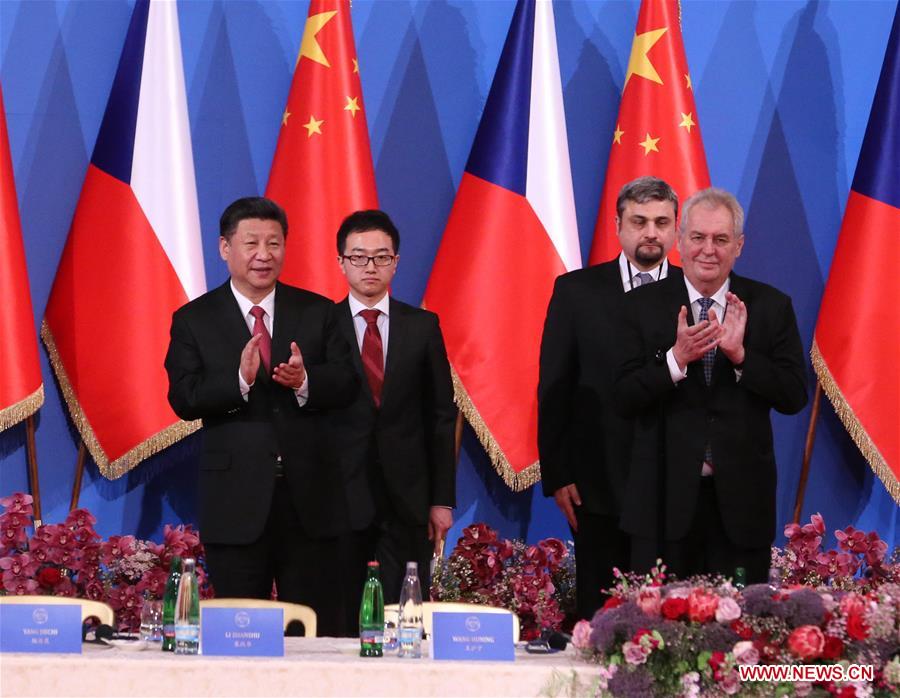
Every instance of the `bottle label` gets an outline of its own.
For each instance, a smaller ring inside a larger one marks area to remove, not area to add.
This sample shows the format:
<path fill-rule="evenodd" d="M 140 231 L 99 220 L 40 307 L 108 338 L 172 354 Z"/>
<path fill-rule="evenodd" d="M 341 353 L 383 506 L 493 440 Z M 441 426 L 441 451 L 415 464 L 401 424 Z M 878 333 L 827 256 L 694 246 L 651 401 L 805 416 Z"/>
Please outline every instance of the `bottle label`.
<path fill-rule="evenodd" d="M 184 641 L 191 642 L 199 640 L 199 625 L 175 625 L 175 636 L 177 641 Z"/>
<path fill-rule="evenodd" d="M 381 645 L 383 642 L 383 631 L 373 630 L 362 630 L 360 633 L 360 640 L 363 645 L 374 645 L 372 644 Z"/>

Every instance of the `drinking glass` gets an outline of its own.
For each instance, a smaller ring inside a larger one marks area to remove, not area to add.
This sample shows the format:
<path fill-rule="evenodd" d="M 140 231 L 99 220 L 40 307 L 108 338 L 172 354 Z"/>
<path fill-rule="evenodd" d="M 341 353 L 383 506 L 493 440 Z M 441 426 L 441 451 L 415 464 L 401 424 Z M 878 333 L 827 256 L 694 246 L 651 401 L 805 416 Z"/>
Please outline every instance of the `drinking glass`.
<path fill-rule="evenodd" d="M 140 636 L 141 640 L 153 642 L 162 642 L 163 610 L 163 605 L 161 599 L 145 599 L 142 607 L 140 629 Z"/>

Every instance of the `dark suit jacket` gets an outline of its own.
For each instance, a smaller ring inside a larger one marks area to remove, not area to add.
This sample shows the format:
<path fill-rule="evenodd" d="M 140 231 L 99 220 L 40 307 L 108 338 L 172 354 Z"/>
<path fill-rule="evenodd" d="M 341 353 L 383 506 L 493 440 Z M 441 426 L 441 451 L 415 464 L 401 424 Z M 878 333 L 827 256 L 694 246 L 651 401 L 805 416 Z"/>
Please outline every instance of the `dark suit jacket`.
<path fill-rule="evenodd" d="M 616 371 L 620 362 L 620 339 L 624 318 L 623 308 L 625 297 L 617 260 L 562 275 L 557 278 L 549 306 L 541 343 L 538 395 L 538 441 L 543 492 L 547 497 L 566 484 L 576 483 L 585 511 L 597 514 L 618 515 L 624 491 L 631 446 L 633 420 L 622 417 L 614 410 L 613 387 Z M 681 277 L 680 269 L 670 265 L 668 275 Z"/>
<path fill-rule="evenodd" d="M 274 382 L 262 366 L 245 402 L 240 393 L 238 374 L 241 351 L 251 336 L 228 282 L 174 312 L 170 344 L 165 363 L 169 378 L 169 403 L 182 420 L 202 419 L 204 429 L 199 488 L 199 527 L 205 543 L 248 544 L 259 538 L 265 527 L 275 482 L 275 459 L 282 456 L 287 485 L 304 530 L 312 537 L 338 534 L 345 506 L 333 444 L 327 428 L 326 409 L 348 404 L 357 392 L 357 379 L 349 363 L 349 347 L 337 330 L 332 301 L 313 293 L 279 283 L 276 287 L 272 365 L 288 361 L 291 341 L 296 341 L 302 353 L 309 381 L 309 400 L 301 409 L 292 390 Z"/>
<path fill-rule="evenodd" d="M 437 315 L 391 298 L 386 366 L 380 409 L 376 408 L 363 368 L 348 300 L 337 304 L 339 326 L 344 339 L 353 347 L 352 362 L 362 387 L 354 403 L 333 415 L 341 453 L 340 458 L 350 511 L 350 522 L 354 530 L 361 530 L 372 522 L 376 513 L 376 503 L 372 488 L 384 486 L 390 508 L 402 522 L 414 525 L 427 525 L 431 505 L 455 506 L 455 476 L 454 433 L 457 411 L 454 402 L 449 365 Z"/>
<path fill-rule="evenodd" d="M 657 476 L 660 467 L 665 467 L 665 535 L 668 540 L 678 540 L 687 533 L 695 512 L 706 443 L 710 443 L 715 469 L 714 481 L 725 532 L 733 543 L 748 547 L 768 546 L 775 537 L 776 468 L 770 419 L 771 408 L 788 415 L 800 411 L 807 402 L 806 371 L 803 350 L 790 298 L 771 286 L 732 274 L 730 290 L 746 303 L 748 316 L 744 339 L 745 359 L 740 380 L 736 379 L 734 367 L 721 351 L 717 351 L 711 385 L 705 384 L 701 359 L 690 364 L 685 380 L 673 385 L 664 355 L 675 344 L 677 317 L 681 305 L 688 307 L 688 322 L 693 323 L 687 290 L 682 279 L 668 279 L 637 290 L 626 298 L 627 327 L 622 339 L 626 359 L 617 376 L 615 394 L 619 408 L 626 416 L 637 416 L 630 475 L 622 517 L 623 528 L 631 534 L 652 537 L 657 533 Z"/>

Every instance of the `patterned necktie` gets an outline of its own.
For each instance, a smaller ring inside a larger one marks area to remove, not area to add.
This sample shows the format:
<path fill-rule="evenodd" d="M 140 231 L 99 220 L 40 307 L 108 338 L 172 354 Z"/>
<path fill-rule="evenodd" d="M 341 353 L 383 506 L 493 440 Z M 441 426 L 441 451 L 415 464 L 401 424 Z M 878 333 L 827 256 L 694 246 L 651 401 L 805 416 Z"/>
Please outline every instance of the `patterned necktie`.
<path fill-rule="evenodd" d="M 703 355 L 702 360 L 704 376 L 706 384 L 710 385 L 712 377 L 715 357 L 715 347 Z M 713 298 L 700 298 L 698 301 L 700 308 L 699 321 L 708 320 L 708 312 L 713 303 Z"/>
<path fill-rule="evenodd" d="M 261 335 L 261 338 L 258 343 L 258 347 L 262 363 L 268 374 L 271 369 L 271 337 L 263 319 L 266 314 L 265 310 L 259 306 L 253 306 L 249 312 L 255 319 L 252 332 L 252 336 Z"/>
<path fill-rule="evenodd" d="M 710 385 L 712 377 L 714 360 L 715 360 L 715 349 L 713 348 L 704 354 L 702 358 L 704 377 L 706 385 Z M 700 308 L 699 321 L 708 320 L 708 312 L 713 302 L 713 298 L 700 298 L 698 301 Z M 713 460 L 710 443 L 707 441 L 704 454 L 704 461 L 712 468 L 713 464 Z"/>
<path fill-rule="evenodd" d="M 363 366 L 376 406 L 380 407 L 381 394 L 384 378 L 384 356 L 382 338 L 377 325 L 377 320 L 382 311 L 375 309 L 368 309 L 360 312 L 360 314 L 366 322 L 366 327 L 363 339 L 361 355 Z"/>
<path fill-rule="evenodd" d="M 637 275 L 640 280 L 640 286 L 644 286 L 651 283 L 655 281 L 651 274 L 645 272 L 641 272 Z"/>

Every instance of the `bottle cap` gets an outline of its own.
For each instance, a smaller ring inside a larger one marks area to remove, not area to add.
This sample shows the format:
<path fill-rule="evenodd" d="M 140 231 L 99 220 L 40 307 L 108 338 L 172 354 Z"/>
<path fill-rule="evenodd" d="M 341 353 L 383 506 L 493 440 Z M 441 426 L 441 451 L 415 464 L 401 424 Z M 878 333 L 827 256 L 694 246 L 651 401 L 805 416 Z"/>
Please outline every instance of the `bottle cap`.
<path fill-rule="evenodd" d="M 417 573 L 417 562 L 413 561 L 408 561 L 406 564 L 406 568 L 407 574 L 412 573 Z"/>
<path fill-rule="evenodd" d="M 379 567 L 379 562 L 377 561 L 369 561 L 366 565 L 370 568 L 376 567 L 375 568 Z"/>

